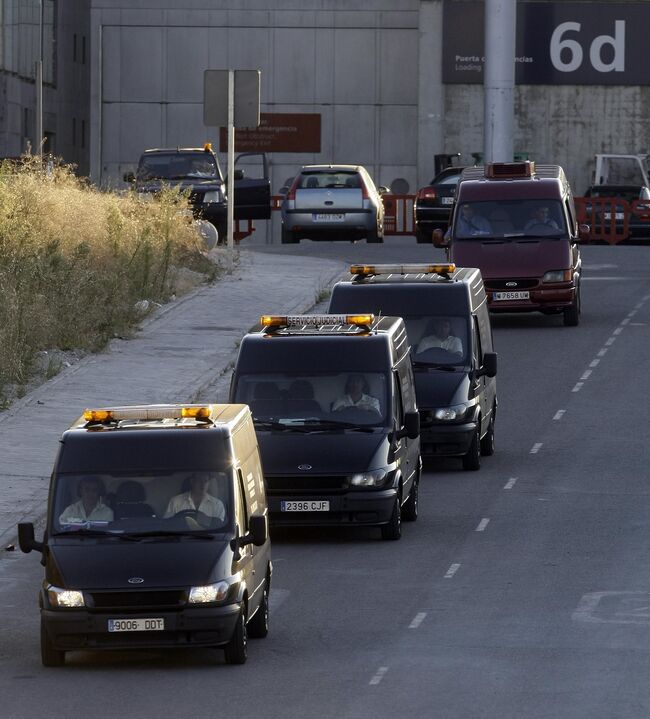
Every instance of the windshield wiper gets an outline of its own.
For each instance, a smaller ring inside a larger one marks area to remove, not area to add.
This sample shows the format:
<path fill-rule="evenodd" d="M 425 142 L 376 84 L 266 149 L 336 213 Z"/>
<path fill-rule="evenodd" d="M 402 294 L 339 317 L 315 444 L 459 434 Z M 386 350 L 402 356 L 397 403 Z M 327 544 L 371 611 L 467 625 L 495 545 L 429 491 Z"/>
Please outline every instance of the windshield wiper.
<path fill-rule="evenodd" d="M 412 365 L 415 367 L 423 367 L 442 370 L 446 371 L 455 372 L 457 368 L 455 365 L 451 365 L 442 363 L 436 363 L 414 360 L 412 360 Z"/>
<path fill-rule="evenodd" d="M 376 427 L 381 425 L 374 424 L 370 425 L 364 425 L 345 421 L 333 420 L 314 419 L 310 420 L 305 420 L 305 425 L 311 429 L 338 428 L 366 432 L 373 432 Z"/>
<path fill-rule="evenodd" d="M 204 539 L 214 539 L 216 530 L 183 530 L 179 531 L 165 530 L 153 530 L 143 532 L 131 533 L 128 535 L 123 535 L 129 537 L 138 542 L 141 538 L 156 537 L 188 537 Z"/>
<path fill-rule="evenodd" d="M 78 529 L 61 532 L 52 533 L 51 536 L 58 536 L 75 537 L 79 536 L 88 537 L 99 537 L 123 539 L 129 541 L 140 541 L 132 535 L 113 530 L 106 531 L 80 528 L 82 529 Z"/>
<path fill-rule="evenodd" d="M 303 427 L 299 425 L 286 423 L 273 420 L 260 420 L 253 417 L 255 427 L 261 429 L 272 429 L 284 431 L 302 431 Z"/>

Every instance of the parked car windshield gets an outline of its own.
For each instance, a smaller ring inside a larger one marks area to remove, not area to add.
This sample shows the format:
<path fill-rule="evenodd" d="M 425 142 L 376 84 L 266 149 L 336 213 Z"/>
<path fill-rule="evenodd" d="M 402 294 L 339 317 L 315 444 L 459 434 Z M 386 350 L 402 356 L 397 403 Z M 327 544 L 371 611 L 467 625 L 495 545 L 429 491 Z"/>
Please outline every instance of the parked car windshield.
<path fill-rule="evenodd" d="M 145 181 L 155 179 L 166 179 L 170 180 L 188 177 L 221 179 L 220 169 L 213 155 L 207 152 L 196 151 L 198 152 L 166 153 L 157 153 L 143 156 L 140 161 L 137 172 L 136 179 L 140 181 Z"/>
<path fill-rule="evenodd" d="M 234 402 L 250 405 L 255 422 L 272 421 L 288 427 L 309 427 L 320 424 L 325 428 L 336 429 L 336 425 L 352 424 L 359 426 L 384 426 L 386 422 L 388 398 L 387 387 L 390 380 L 385 374 L 374 372 L 333 372 L 329 373 L 271 373 L 242 375 L 238 378 Z"/>
<path fill-rule="evenodd" d="M 108 534 L 155 533 L 166 534 L 213 531 L 224 531 L 228 525 L 232 506 L 231 487 L 228 472 L 188 471 L 167 473 L 103 473 L 61 474 L 56 477 L 51 520 L 52 532 L 57 533 L 104 532 Z"/>
<path fill-rule="evenodd" d="M 358 173 L 354 171 L 338 171 L 326 172 L 321 171 L 302 173 L 298 184 L 299 189 L 338 188 L 361 188 L 361 179 Z"/>
<path fill-rule="evenodd" d="M 487 238 L 516 239 L 523 237 L 565 237 L 567 233 L 566 224 L 561 203 L 557 200 L 532 199 L 506 200 L 471 202 L 463 202 L 459 204 L 454 215 L 454 237 L 464 239 L 483 239 Z"/>

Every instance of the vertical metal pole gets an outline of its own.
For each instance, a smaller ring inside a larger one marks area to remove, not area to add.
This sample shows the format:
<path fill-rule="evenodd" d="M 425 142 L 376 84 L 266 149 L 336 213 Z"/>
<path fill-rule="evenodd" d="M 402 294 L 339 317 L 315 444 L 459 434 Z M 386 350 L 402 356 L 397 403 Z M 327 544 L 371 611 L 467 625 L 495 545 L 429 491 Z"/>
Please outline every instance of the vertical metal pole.
<path fill-rule="evenodd" d="M 228 139 L 227 180 L 227 238 L 228 270 L 232 272 L 233 264 L 233 234 L 234 204 L 234 148 L 235 140 L 234 117 L 234 86 L 235 78 L 233 69 L 228 69 L 228 125 L 227 129 Z"/>
<path fill-rule="evenodd" d="M 43 148 L 43 26 L 44 14 L 43 0 L 39 0 L 39 58 L 36 64 L 36 115 L 35 144 L 37 156 L 42 158 Z"/>
<path fill-rule="evenodd" d="M 516 18 L 516 0 L 485 0 L 485 68 L 484 91 L 484 162 L 505 162 L 513 160 L 514 150 L 514 97 Z"/>

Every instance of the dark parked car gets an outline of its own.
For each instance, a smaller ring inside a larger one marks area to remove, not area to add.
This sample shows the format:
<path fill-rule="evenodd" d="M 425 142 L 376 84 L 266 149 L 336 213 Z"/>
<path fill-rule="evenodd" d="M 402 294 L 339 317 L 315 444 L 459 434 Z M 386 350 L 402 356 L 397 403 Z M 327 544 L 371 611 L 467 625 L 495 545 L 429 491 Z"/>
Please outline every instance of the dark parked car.
<path fill-rule="evenodd" d="M 448 225 L 456 189 L 463 167 L 448 167 L 436 175 L 429 185 L 419 189 L 414 204 L 414 216 L 416 232 L 417 243 L 432 243 L 432 230 L 437 229 L 446 229 Z"/>
<path fill-rule="evenodd" d="M 627 237 L 650 239 L 650 188 L 643 185 L 609 185 L 593 185 L 588 188 L 585 194 L 586 198 L 599 198 L 602 202 L 585 205 L 586 217 L 585 221 L 598 231 L 601 227 L 609 227 L 614 222 L 617 232 L 623 232 Z"/>

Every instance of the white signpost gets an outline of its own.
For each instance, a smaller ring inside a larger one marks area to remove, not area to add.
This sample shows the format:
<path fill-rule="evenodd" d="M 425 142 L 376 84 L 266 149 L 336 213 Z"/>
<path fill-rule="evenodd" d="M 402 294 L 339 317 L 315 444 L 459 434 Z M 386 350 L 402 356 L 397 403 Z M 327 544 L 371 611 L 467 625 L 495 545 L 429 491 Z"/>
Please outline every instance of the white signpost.
<path fill-rule="evenodd" d="M 246 128 L 258 127 L 260 123 L 260 87 L 261 71 L 257 70 L 204 70 L 204 124 L 209 127 L 226 127 L 228 140 L 227 161 L 227 240 L 229 269 L 232 268 L 233 235 L 234 227 L 234 161 L 235 127 Z"/>

